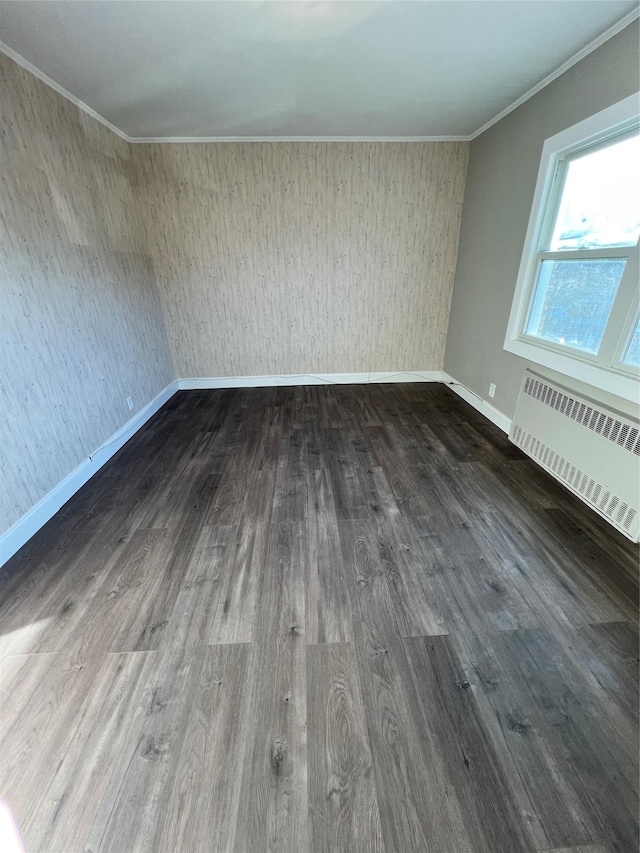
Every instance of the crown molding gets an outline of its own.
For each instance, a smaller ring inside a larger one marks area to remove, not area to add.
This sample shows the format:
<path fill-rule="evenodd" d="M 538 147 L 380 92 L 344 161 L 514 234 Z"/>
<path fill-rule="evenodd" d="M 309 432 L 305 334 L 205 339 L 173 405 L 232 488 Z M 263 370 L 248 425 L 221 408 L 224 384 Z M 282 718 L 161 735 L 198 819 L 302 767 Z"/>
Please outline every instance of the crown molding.
<path fill-rule="evenodd" d="M 129 143 L 143 144 L 208 142 L 213 143 L 236 142 L 261 142 L 265 143 L 286 142 L 447 142 L 471 142 L 524 103 L 584 58 L 636 20 L 640 15 L 640 7 L 633 10 L 567 60 L 554 71 L 471 134 L 467 135 L 435 136 L 376 136 L 366 137 L 332 136 L 227 136 L 195 137 L 131 137 L 110 122 L 81 100 L 75 96 L 6 44 L 0 40 L 0 51 L 72 103 Z"/>
<path fill-rule="evenodd" d="M 593 40 L 567 60 L 553 72 L 545 77 L 541 81 L 479 128 L 468 137 L 471 142 L 524 103 L 584 58 L 636 20 L 640 15 L 640 7 L 626 15 L 615 24 Z"/>
<path fill-rule="evenodd" d="M 168 143 L 230 143 L 261 142 L 265 143 L 288 142 L 340 142 L 363 143 L 383 142 L 388 143 L 455 142 L 470 142 L 470 135 L 457 135 L 455 136 L 325 136 L 225 136 L 201 137 L 126 137 L 130 143 L 145 144 Z"/>
<path fill-rule="evenodd" d="M 0 40 L 0 51 L 6 55 L 20 66 L 32 74 L 76 106 L 95 119 L 124 140 L 130 142 L 131 140 L 125 133 L 102 116 L 84 102 L 72 94 L 30 62 L 3 42 Z"/>

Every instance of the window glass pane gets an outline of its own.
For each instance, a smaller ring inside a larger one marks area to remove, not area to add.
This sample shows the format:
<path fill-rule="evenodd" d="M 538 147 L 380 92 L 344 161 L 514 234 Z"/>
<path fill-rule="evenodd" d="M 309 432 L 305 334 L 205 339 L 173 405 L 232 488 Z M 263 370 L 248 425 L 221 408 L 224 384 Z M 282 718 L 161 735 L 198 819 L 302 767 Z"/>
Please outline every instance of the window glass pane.
<path fill-rule="evenodd" d="M 637 324 L 623 361 L 626 364 L 632 365 L 640 367 L 640 319 Z"/>
<path fill-rule="evenodd" d="M 542 260 L 533 302 L 526 329 L 526 334 L 594 354 L 597 353 L 627 259 L 595 259 L 591 260 Z"/>
<path fill-rule="evenodd" d="M 611 145 L 568 161 L 566 179 L 549 248 L 553 251 L 565 249 L 581 249 L 635 245 L 640 234 L 640 136 L 634 136 Z"/>

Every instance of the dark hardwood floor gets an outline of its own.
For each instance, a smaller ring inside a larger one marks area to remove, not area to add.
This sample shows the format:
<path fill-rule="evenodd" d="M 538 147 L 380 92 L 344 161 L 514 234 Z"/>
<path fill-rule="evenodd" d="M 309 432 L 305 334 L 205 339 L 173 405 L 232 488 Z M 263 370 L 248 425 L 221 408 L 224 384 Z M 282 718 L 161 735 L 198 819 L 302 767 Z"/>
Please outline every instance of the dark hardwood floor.
<path fill-rule="evenodd" d="M 30 852 L 193 853 L 273 851 L 327 853 L 514 853 L 550 850 L 577 853 L 635 853 L 638 848 L 638 551 L 509 444 L 505 436 L 442 385 L 319 386 L 178 393 L 3 569 L 0 578 L 0 793 L 14 809 Z"/>

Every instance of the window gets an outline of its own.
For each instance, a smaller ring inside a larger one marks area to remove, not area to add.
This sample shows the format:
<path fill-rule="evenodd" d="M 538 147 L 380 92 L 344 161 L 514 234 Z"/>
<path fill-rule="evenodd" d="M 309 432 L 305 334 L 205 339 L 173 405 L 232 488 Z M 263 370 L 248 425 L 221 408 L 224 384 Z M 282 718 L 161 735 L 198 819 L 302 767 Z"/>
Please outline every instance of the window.
<path fill-rule="evenodd" d="M 638 131 L 638 96 L 631 97 L 546 141 L 505 344 L 507 350 L 632 400 L 638 399 L 640 357 L 640 303 L 638 273 L 638 239 L 640 235 L 640 137 Z"/>
<path fill-rule="evenodd" d="M 637 323 L 624 357 L 623 362 L 626 364 L 640 368 L 640 318 Z"/>

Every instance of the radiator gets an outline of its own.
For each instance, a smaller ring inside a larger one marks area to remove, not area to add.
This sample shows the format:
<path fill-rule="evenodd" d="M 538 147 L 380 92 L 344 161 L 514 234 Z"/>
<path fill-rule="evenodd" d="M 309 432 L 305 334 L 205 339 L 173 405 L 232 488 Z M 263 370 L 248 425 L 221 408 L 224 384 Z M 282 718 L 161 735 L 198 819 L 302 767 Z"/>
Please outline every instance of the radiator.
<path fill-rule="evenodd" d="M 509 436 L 511 441 L 631 540 L 637 542 L 640 534 L 640 426 L 638 421 L 554 383 L 526 369 Z"/>

